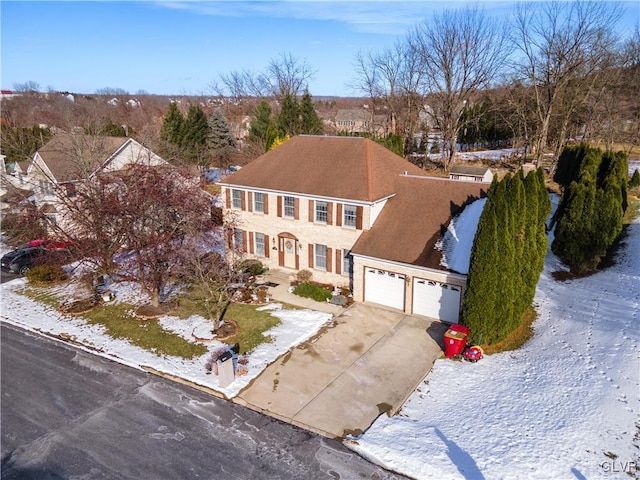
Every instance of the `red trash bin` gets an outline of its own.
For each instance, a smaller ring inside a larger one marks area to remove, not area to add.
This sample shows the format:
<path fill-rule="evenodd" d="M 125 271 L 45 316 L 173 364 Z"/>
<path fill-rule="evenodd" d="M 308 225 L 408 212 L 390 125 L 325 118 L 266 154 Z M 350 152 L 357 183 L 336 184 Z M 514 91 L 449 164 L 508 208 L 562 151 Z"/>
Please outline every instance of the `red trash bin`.
<path fill-rule="evenodd" d="M 451 358 L 461 354 L 466 344 L 466 340 L 470 331 L 468 327 L 460 324 L 452 324 L 445 333 L 445 354 L 447 358 Z"/>

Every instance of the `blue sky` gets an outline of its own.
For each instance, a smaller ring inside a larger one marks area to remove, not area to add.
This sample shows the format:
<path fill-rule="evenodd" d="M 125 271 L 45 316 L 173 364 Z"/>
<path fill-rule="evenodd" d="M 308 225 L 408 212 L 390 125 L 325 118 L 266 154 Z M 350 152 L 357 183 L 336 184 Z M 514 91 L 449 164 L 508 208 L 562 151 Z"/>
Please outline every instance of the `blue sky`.
<path fill-rule="evenodd" d="M 0 4 L 1 26 L 1 61 L 0 82 L 2 89 L 13 89 L 15 83 L 37 82 L 42 90 L 50 89 L 90 94 L 101 88 L 120 88 L 133 93 L 142 90 L 156 94 L 211 94 L 210 86 L 223 73 L 240 70 L 264 71 L 270 60 L 285 52 L 308 63 L 316 73 L 309 86 L 313 96 L 334 95 L 342 96 L 357 95 L 347 85 L 353 78 L 353 65 L 357 52 L 390 47 L 418 22 L 438 10 L 462 6 L 466 2 L 382 1 L 241 1 L 216 1 L 40 2 L 3 0 Z M 622 31 L 631 31 L 640 18 L 640 2 L 623 2 L 627 10 L 621 25 Z M 505 17 L 512 10 L 514 2 L 490 1 L 480 3 L 489 14 Z"/>

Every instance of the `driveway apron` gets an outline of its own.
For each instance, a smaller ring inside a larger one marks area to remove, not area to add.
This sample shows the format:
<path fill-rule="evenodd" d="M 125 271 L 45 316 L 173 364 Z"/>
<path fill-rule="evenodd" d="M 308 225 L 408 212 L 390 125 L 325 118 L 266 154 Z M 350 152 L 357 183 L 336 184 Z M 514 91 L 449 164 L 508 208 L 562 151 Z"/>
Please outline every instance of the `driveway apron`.
<path fill-rule="evenodd" d="M 358 303 L 345 310 L 315 337 L 285 354 L 266 369 L 233 400 L 237 402 L 275 417 L 332 438 L 341 438 L 349 434 L 358 435 L 367 429 L 381 413 L 395 414 L 431 369 L 433 362 L 443 354 L 443 336 L 448 326 L 441 323 L 368 304 Z"/>

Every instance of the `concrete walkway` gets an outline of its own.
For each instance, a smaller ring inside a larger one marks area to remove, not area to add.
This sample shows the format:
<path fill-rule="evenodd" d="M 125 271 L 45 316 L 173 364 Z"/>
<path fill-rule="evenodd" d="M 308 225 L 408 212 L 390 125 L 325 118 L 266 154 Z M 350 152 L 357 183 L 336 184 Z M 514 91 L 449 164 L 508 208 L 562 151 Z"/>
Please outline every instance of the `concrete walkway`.
<path fill-rule="evenodd" d="M 443 337 L 447 325 L 368 304 L 358 303 L 346 309 L 339 307 L 334 322 L 315 337 L 290 351 L 268 367 L 237 396 L 234 401 L 328 437 L 341 438 L 349 434 L 358 435 L 367 429 L 381 413 L 395 414 L 431 369 L 433 362 L 443 354 Z M 300 305 L 298 296 L 287 300 L 272 290 L 274 300 Z M 316 305 L 302 305 L 318 310 L 337 306 L 310 301 Z"/>

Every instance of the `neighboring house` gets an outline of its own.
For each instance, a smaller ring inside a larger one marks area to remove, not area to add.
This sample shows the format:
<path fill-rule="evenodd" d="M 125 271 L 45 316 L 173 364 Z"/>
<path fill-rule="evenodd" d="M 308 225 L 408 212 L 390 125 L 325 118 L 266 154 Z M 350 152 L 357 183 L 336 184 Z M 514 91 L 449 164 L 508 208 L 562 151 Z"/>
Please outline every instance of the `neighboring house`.
<path fill-rule="evenodd" d="M 25 180 L 24 169 L 25 167 L 24 162 L 11 162 L 7 163 L 5 155 L 0 155 L 0 209 L 7 209 L 12 199 L 23 199 L 29 197 L 31 194 L 29 183 Z"/>
<path fill-rule="evenodd" d="M 49 220 L 54 223 L 59 223 L 63 215 L 58 197 L 63 191 L 65 195 L 73 196 L 77 185 L 100 172 L 108 172 L 121 170 L 132 164 L 163 165 L 167 162 L 132 138 L 59 133 L 35 153 L 27 171 L 27 178 L 34 192 L 36 205 L 47 211 Z"/>
<path fill-rule="evenodd" d="M 434 247 L 450 220 L 467 204 L 485 195 L 489 185 L 454 181 L 426 176 L 424 171 L 369 139 L 350 137 L 296 136 L 227 177 L 220 184 L 225 205 L 225 217 L 235 229 L 233 239 L 236 247 L 261 260 L 266 266 L 294 272 L 305 269 L 312 271 L 314 280 L 351 287 L 355 301 L 370 301 L 405 311 L 453 322 L 457 322 L 467 276 L 444 270 L 440 264 L 441 252 Z"/>
<path fill-rule="evenodd" d="M 485 167 L 459 166 L 455 166 L 450 169 L 449 178 L 453 180 L 472 182 L 477 182 L 490 183 L 493 178 L 493 174 L 489 168 Z"/>
<path fill-rule="evenodd" d="M 335 124 L 336 131 L 340 133 L 349 133 L 353 134 L 372 133 L 379 135 L 384 135 L 384 124 L 387 118 L 383 115 L 375 115 L 370 110 L 363 108 L 357 108 L 355 109 L 339 109 L 336 115 Z"/>

